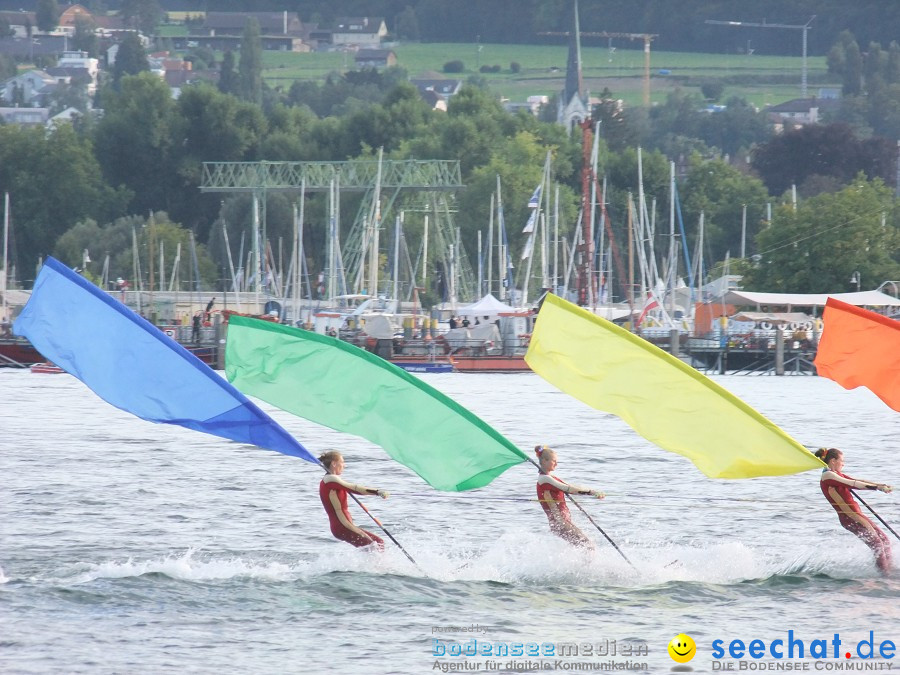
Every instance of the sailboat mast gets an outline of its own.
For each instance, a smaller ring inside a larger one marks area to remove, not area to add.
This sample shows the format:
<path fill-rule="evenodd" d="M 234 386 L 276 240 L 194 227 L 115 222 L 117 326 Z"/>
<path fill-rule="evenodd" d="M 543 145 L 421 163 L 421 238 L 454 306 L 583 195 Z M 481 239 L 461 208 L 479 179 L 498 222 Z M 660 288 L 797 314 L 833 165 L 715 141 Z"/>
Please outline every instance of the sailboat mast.
<path fill-rule="evenodd" d="M 305 258 L 303 246 L 303 237 L 305 206 L 306 184 L 306 177 L 304 174 L 301 184 L 301 192 L 299 206 L 299 211 L 296 226 L 296 235 L 297 245 L 294 275 L 294 296 L 295 300 L 294 305 L 294 317 L 295 325 L 299 325 L 300 315 L 300 303 L 302 296 L 302 291 L 301 287 L 302 279 L 302 265 Z"/>
<path fill-rule="evenodd" d="M 291 256 L 289 266 L 289 283 L 291 291 L 290 297 L 291 307 L 291 318 L 295 326 L 299 312 L 298 301 L 299 297 L 298 292 L 297 285 L 299 278 L 297 267 L 299 263 L 298 237 L 298 228 L 299 218 L 297 201 L 295 200 L 292 205 L 292 243 Z"/>
<path fill-rule="evenodd" d="M 698 257 L 698 287 L 700 291 L 700 299 L 702 303 L 704 298 L 703 294 L 704 276 L 703 267 L 704 263 L 703 259 L 704 237 L 704 220 L 705 216 L 704 211 L 701 211 L 699 221 L 699 237 L 698 246 L 699 250 Z"/>
<path fill-rule="evenodd" d="M 551 154 L 549 150 L 547 152 L 542 183 L 542 189 L 541 193 L 544 204 L 543 209 L 545 216 L 540 222 L 541 227 L 540 231 L 541 237 L 541 285 L 544 289 L 549 288 L 549 263 L 548 259 L 549 247 L 549 216 L 551 204 L 550 185 Z"/>
<path fill-rule="evenodd" d="M 497 210 L 498 228 L 497 232 L 498 242 L 498 268 L 499 296 L 501 300 L 505 300 L 506 296 L 506 282 L 508 278 L 508 266 L 506 260 L 506 252 L 503 243 L 503 237 L 505 228 L 503 214 L 501 184 L 500 177 L 498 173 L 496 177 L 497 187 Z"/>
<path fill-rule="evenodd" d="M 2 286 L 0 286 L 0 291 L 2 291 L 2 317 L 8 320 L 8 303 L 7 299 L 8 283 L 8 250 L 9 228 L 9 193 L 5 191 L 4 200 L 4 220 L 3 243 L 3 259 Z"/>
<path fill-rule="evenodd" d="M 553 256 L 552 279 L 551 285 L 553 293 L 557 293 L 558 287 L 559 237 L 559 205 L 560 187 L 558 182 L 555 187 L 554 210 L 554 226 L 553 249 Z"/>
<path fill-rule="evenodd" d="M 608 288 L 608 281 L 604 275 L 605 230 L 606 226 L 607 211 L 605 207 L 606 203 L 607 179 L 606 174 L 604 176 L 600 200 L 600 208 L 599 241 L 598 251 L 599 255 L 599 267 L 597 281 L 597 298 L 598 302 L 603 303 L 604 288 Z M 606 258 L 608 266 L 611 268 L 611 260 Z M 595 173 L 595 188 L 597 182 Z"/>
<path fill-rule="evenodd" d="M 489 224 L 487 240 L 487 282 L 486 286 L 488 295 L 492 293 L 493 248 L 494 211 L 495 201 L 495 195 L 492 191 L 491 197 L 489 217 Z"/>
<path fill-rule="evenodd" d="M 380 198 L 383 162 L 383 147 L 379 149 L 375 188 L 374 195 L 374 216 L 370 241 L 371 246 L 370 253 L 368 292 L 374 297 L 378 297 L 378 263 L 379 233 L 381 214 Z"/>
<path fill-rule="evenodd" d="M 424 218 L 423 250 L 422 281 L 423 287 L 427 288 L 428 255 L 428 241 L 429 219 L 429 214 L 425 213 Z"/>
<path fill-rule="evenodd" d="M 628 238 L 628 273 L 626 297 L 633 316 L 634 302 L 634 214 L 633 197 L 631 191 L 628 194 L 627 226 Z"/>
<path fill-rule="evenodd" d="M 670 315 L 674 327 L 676 302 L 675 301 L 675 294 L 677 271 L 677 259 L 675 237 L 675 164 L 673 160 L 670 164 L 670 203 L 669 207 L 670 227 L 669 270 Z"/>
<path fill-rule="evenodd" d="M 399 313 L 400 309 L 400 285 L 399 270 L 400 248 L 400 242 L 401 222 L 402 212 L 395 217 L 394 245 L 393 264 L 393 289 L 394 313 Z"/>
<path fill-rule="evenodd" d="M 478 298 L 482 297 L 484 294 L 484 268 L 482 240 L 482 230 L 477 230 L 477 250 L 478 272 Z"/>
<path fill-rule="evenodd" d="M 327 278 L 327 296 L 329 300 L 333 299 L 335 295 L 334 284 L 335 249 L 335 220 L 336 202 L 335 178 L 331 179 L 329 189 L 329 215 L 328 219 L 329 227 L 328 237 Z"/>
<path fill-rule="evenodd" d="M 252 269 L 254 277 L 254 303 L 255 301 L 254 313 L 259 311 L 261 284 L 260 225 L 259 200 L 259 195 L 254 191 L 252 202 Z"/>
<path fill-rule="evenodd" d="M 141 300 L 142 292 L 142 277 L 140 265 L 140 257 L 138 247 L 138 242 L 135 228 L 132 228 L 133 269 L 133 277 L 135 281 L 135 289 L 137 292 L 137 310 L 140 315 L 142 311 L 142 304 Z"/>
<path fill-rule="evenodd" d="M 153 256 L 155 244 L 154 233 L 154 219 L 152 211 L 149 217 L 149 232 L 148 255 L 148 271 L 149 277 L 148 284 L 149 296 L 148 307 L 149 319 L 153 322 L 154 298 L 154 265 Z"/>

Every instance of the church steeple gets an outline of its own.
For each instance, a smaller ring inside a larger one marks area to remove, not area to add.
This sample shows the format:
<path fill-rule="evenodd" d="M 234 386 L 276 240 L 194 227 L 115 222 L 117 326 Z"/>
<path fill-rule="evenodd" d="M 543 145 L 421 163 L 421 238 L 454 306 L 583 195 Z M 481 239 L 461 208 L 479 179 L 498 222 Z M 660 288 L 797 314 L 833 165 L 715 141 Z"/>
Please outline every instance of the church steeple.
<path fill-rule="evenodd" d="M 582 63 L 580 39 L 580 21 L 578 5 L 578 0 L 573 0 L 574 29 L 570 36 L 565 84 L 558 101 L 558 123 L 563 124 L 570 132 L 573 125 L 589 117 L 589 100 L 583 84 Z"/>
<path fill-rule="evenodd" d="M 574 0 L 574 29 L 570 36 L 567 64 L 566 79 L 564 93 L 565 102 L 569 102 L 573 96 L 578 95 L 580 99 L 583 94 L 583 81 L 580 36 L 580 21 L 578 7 L 578 0 Z"/>

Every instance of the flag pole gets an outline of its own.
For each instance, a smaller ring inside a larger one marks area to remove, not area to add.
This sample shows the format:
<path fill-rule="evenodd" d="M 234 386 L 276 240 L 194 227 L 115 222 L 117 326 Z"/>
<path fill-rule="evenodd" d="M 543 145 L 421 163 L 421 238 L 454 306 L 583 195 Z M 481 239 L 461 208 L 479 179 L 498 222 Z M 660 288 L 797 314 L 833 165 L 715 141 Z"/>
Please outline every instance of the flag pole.
<path fill-rule="evenodd" d="M 571 502 L 586 516 L 589 521 L 627 562 L 636 570 L 637 569 L 620 548 L 594 520 L 576 500 L 570 495 L 566 495 Z M 529 461 L 538 469 L 541 474 L 545 473 L 534 459 L 529 457 Z"/>
<path fill-rule="evenodd" d="M 384 526 L 378 518 L 373 515 L 363 503 L 359 500 L 355 494 L 347 492 L 353 499 L 363 510 L 381 529 L 391 540 L 417 568 L 421 569 L 413 558 L 389 531 Z"/>
<path fill-rule="evenodd" d="M 900 539 L 900 535 L 870 506 L 869 506 L 867 502 L 861 498 L 857 492 L 851 489 L 852 494 L 884 525 L 899 541 Z"/>
<path fill-rule="evenodd" d="M 582 512 L 591 523 L 607 540 L 615 549 L 635 570 L 637 569 L 620 548 L 594 520 L 587 512 L 571 495 L 567 495 L 568 499 Z"/>

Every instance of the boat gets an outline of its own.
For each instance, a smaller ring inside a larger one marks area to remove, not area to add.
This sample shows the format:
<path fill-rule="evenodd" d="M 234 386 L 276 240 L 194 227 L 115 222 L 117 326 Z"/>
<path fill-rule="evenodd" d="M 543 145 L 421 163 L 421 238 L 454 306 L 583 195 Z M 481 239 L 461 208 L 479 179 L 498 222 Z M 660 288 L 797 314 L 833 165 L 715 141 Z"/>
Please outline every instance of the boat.
<path fill-rule="evenodd" d="M 453 368 L 458 372 L 470 373 L 474 372 L 497 373 L 532 372 L 525 360 L 524 355 L 499 355 L 466 355 L 462 356 L 450 355 L 449 360 Z"/>
<path fill-rule="evenodd" d="M 24 367 L 31 364 L 43 362 L 47 359 L 26 339 L 13 337 L 7 338 L 0 338 L 0 366 L 7 366 Z"/>
<path fill-rule="evenodd" d="M 530 368 L 526 362 L 525 357 L 534 323 L 534 314 L 530 312 L 512 312 L 500 314 L 496 322 L 486 321 L 480 324 L 464 328 L 451 329 L 437 339 L 443 345 L 449 359 L 456 371 L 469 373 L 474 372 L 497 373 L 530 372 Z"/>
<path fill-rule="evenodd" d="M 31 365 L 30 369 L 32 373 L 45 374 L 58 374 L 65 373 L 66 371 L 50 362 L 43 362 L 37 363 Z"/>
<path fill-rule="evenodd" d="M 424 360 L 418 361 L 414 360 L 410 361 L 393 360 L 390 362 L 408 372 L 415 373 L 444 373 L 453 372 L 455 368 L 451 360 L 445 361 L 430 361 Z"/>

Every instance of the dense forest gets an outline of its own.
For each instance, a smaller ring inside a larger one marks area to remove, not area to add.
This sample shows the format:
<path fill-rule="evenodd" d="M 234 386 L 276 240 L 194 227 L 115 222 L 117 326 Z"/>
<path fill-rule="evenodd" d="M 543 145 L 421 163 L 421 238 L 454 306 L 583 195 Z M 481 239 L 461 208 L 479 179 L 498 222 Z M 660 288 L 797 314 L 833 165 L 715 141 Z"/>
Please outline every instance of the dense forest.
<path fill-rule="evenodd" d="M 887 45 L 897 37 L 896 28 L 900 23 L 900 3 L 883 0 L 862 0 L 854 3 L 843 0 L 757 0 L 753 2 L 704 0 L 579 0 L 582 31 L 591 32 L 657 33 L 656 48 L 661 50 L 733 53 L 750 48 L 761 54 L 798 55 L 802 52 L 799 30 L 732 27 L 705 24 L 706 19 L 803 26 L 814 16 L 808 36 L 810 54 L 824 55 L 843 29 L 852 32 L 862 45 L 874 41 Z M 340 16 L 383 16 L 392 34 L 408 39 L 436 42 L 534 43 L 552 40 L 540 32 L 572 30 L 572 0 L 357 0 L 159 0 L 164 11 L 297 11 L 302 21 L 329 26 Z M 119 10 L 124 0 L 83 0 L 88 9 Z M 26 0 L 0 0 L 0 9 L 34 8 L 37 2 Z M 586 36 L 585 42 L 603 40 Z"/>
<path fill-rule="evenodd" d="M 814 16 L 808 36 L 810 54 L 824 55 L 842 30 L 852 31 L 862 45 L 874 41 L 887 45 L 897 37 L 896 28 L 900 23 L 900 3 L 882 0 L 862 0 L 854 3 L 843 0 L 757 0 L 753 2 L 704 0 L 579 0 L 582 31 L 591 32 L 657 33 L 656 48 L 662 50 L 732 53 L 750 48 L 761 54 L 800 55 L 801 49 L 800 31 L 707 25 L 706 19 L 792 25 L 804 25 Z M 320 0 L 159 0 L 163 9 L 174 11 L 297 11 L 303 21 L 329 26 L 340 16 L 383 16 L 392 35 L 435 42 L 536 43 L 552 40 L 540 32 L 572 30 L 572 0 Z M 119 9 L 122 0 L 86 0 L 81 3 L 91 8 Z M 17 9 L 35 4 L 26 0 L 0 0 L 0 9 Z M 603 40 L 586 36 L 585 42 Z"/>

